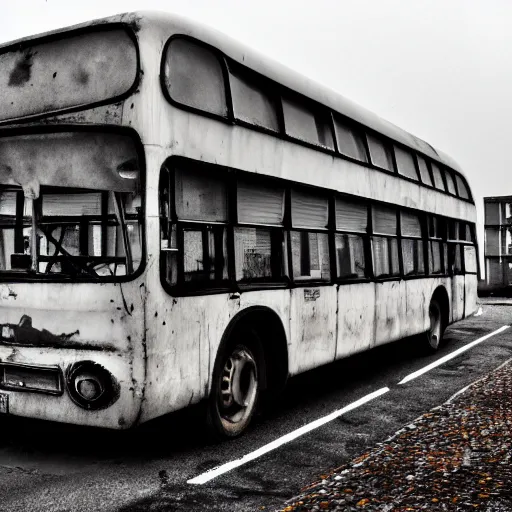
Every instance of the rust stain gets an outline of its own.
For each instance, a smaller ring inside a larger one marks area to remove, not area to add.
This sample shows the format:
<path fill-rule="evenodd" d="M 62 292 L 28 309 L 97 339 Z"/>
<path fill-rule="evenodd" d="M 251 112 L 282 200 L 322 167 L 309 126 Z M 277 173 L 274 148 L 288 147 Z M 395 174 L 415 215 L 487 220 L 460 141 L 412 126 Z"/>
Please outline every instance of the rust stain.
<path fill-rule="evenodd" d="M 34 55 L 29 49 L 16 63 L 14 68 L 11 73 L 8 84 L 10 86 L 22 86 L 30 80 L 31 75 L 32 59 Z"/>
<path fill-rule="evenodd" d="M 78 69 L 73 72 L 73 77 L 75 81 L 81 85 L 86 85 L 89 81 L 89 73 L 82 67 L 84 66 L 80 66 Z"/>

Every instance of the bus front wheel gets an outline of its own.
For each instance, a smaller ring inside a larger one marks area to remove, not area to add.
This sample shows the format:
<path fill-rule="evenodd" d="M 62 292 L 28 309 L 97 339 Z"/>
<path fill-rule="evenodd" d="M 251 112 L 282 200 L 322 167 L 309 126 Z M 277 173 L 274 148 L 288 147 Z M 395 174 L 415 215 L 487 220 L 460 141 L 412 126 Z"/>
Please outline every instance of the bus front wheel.
<path fill-rule="evenodd" d="M 442 313 L 440 304 L 434 299 L 432 299 L 429 308 L 430 328 L 425 334 L 425 347 L 428 352 L 432 353 L 437 351 L 441 344 L 444 329 Z"/>
<path fill-rule="evenodd" d="M 262 360 L 259 356 L 257 339 L 249 337 L 248 341 L 239 340 L 235 343 L 229 344 L 218 358 L 215 366 L 210 397 L 208 405 L 207 419 L 210 432 L 217 438 L 231 438 L 236 437 L 243 433 L 249 425 L 257 406 L 261 386 Z"/>

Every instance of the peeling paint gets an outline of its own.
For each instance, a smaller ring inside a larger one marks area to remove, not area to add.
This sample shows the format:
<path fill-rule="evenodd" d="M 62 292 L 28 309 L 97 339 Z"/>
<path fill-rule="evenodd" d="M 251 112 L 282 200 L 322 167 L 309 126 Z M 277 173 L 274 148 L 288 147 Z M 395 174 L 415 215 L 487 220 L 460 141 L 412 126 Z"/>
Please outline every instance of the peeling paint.
<path fill-rule="evenodd" d="M 114 351 L 116 350 L 114 346 L 109 344 L 102 344 L 101 346 L 91 343 L 74 341 L 72 338 L 80 334 L 79 330 L 69 333 L 63 333 L 56 335 L 45 329 L 39 330 L 33 327 L 31 317 L 27 315 L 23 315 L 18 324 L 0 324 L 0 343 L 6 345 L 32 346 L 51 347 L 72 348 L 82 350 L 91 350 Z"/>

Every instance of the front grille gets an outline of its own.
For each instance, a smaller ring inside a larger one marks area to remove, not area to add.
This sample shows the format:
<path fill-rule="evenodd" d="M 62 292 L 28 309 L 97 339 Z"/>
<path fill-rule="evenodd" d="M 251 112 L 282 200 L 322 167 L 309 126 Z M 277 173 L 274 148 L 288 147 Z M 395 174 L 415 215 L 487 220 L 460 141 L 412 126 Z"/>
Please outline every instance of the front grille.
<path fill-rule="evenodd" d="M 8 390 L 24 391 L 29 392 L 37 392 L 49 394 L 59 395 L 63 394 L 62 374 L 59 367 L 53 366 L 45 367 L 23 364 L 0 362 L 0 388 Z"/>

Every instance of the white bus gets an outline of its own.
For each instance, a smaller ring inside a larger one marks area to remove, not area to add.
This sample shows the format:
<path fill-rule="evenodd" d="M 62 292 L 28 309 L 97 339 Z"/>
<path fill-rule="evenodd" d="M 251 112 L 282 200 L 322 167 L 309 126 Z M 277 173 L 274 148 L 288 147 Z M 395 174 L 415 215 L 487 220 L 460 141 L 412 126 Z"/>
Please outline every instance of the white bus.
<path fill-rule="evenodd" d="M 476 309 L 477 269 L 474 201 L 461 169 L 444 153 L 327 89 L 212 30 L 180 17 L 161 13 L 131 13 L 16 41 L 0 47 L 0 407 L 1 413 L 110 428 L 126 428 L 203 401 L 209 426 L 221 437 L 236 437 L 248 427 L 262 392 L 281 389 L 288 377 L 394 340 L 418 334 L 428 350 L 437 350 L 446 326 L 472 314 Z"/>

